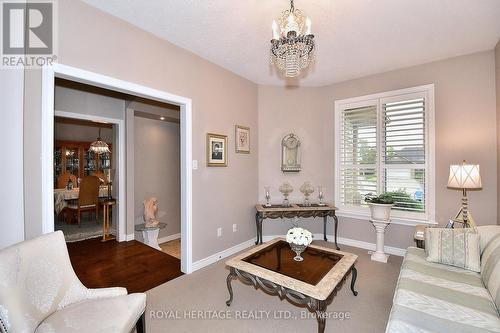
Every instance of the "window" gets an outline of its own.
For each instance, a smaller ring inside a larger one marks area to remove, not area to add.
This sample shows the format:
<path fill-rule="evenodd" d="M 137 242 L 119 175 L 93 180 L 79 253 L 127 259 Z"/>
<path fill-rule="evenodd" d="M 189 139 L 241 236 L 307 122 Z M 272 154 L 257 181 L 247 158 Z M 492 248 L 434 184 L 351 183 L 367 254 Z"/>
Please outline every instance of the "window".
<path fill-rule="evenodd" d="M 434 152 L 433 101 L 434 89 L 433 85 L 424 86 L 338 101 L 335 102 L 336 122 L 336 180 L 335 184 L 336 204 L 342 213 L 369 214 L 364 198 L 368 194 L 391 193 L 395 200 L 392 216 L 402 219 L 434 221 L 434 196 L 433 192 L 434 170 Z"/>

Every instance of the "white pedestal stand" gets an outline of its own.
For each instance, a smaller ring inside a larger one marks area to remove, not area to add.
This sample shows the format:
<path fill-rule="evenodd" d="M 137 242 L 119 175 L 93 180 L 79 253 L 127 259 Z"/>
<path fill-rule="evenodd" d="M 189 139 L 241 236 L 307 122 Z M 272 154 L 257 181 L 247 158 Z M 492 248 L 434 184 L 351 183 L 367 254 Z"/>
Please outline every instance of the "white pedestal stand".
<path fill-rule="evenodd" d="M 389 255 L 384 252 L 384 243 L 385 231 L 386 227 L 390 224 L 390 220 L 386 221 L 378 220 L 371 220 L 370 221 L 373 225 L 375 229 L 377 241 L 376 242 L 376 251 L 371 253 L 371 260 L 386 263 L 389 257 Z"/>
<path fill-rule="evenodd" d="M 153 227 L 146 227 L 144 223 L 142 224 L 135 225 L 135 231 L 142 232 L 143 239 L 143 243 L 149 246 L 161 251 L 161 248 L 158 243 L 158 237 L 160 229 L 161 229 L 165 228 L 167 224 L 165 223 L 159 223 L 157 226 Z"/>
<path fill-rule="evenodd" d="M 153 229 L 146 229 L 142 231 L 143 239 L 144 239 L 144 243 L 149 246 L 161 251 L 161 249 L 158 243 L 158 237 L 160 228 L 157 228 Z"/>

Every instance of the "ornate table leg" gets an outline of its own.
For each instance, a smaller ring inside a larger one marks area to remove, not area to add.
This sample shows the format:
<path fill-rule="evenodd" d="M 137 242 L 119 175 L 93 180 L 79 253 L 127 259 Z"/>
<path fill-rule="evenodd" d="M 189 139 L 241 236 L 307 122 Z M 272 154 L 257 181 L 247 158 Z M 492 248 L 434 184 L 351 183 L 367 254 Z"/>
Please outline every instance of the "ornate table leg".
<path fill-rule="evenodd" d="M 324 217 L 324 222 L 323 220 L 324 224 L 324 241 L 327 241 L 327 237 L 326 235 L 327 229 L 326 231 L 327 227 L 327 220 L 328 216 L 326 214 Z"/>
<path fill-rule="evenodd" d="M 322 301 L 314 299 L 311 299 L 311 309 L 316 312 L 316 316 L 318 323 L 318 333 L 324 333 L 325 329 L 326 321 L 326 317 L 325 313 L 326 309 L 326 301 Z"/>
<path fill-rule="evenodd" d="M 355 297 L 356 295 L 357 297 L 358 293 L 354 288 L 357 277 L 357 270 L 354 265 L 353 265 L 351 269 L 352 273 L 351 282 L 351 290 Z"/>
<path fill-rule="evenodd" d="M 227 276 L 227 280 L 226 280 L 230 298 L 226 301 L 226 305 L 229 306 L 230 306 L 233 300 L 233 292 L 231 283 L 233 278 L 237 276 L 235 270 L 231 266 L 229 275 Z"/>
<path fill-rule="evenodd" d="M 337 238 L 338 222 L 338 218 L 335 214 L 335 211 L 333 215 L 334 223 L 334 239 L 335 245 L 337 250 L 341 250 L 340 249 L 337 242 Z"/>
<path fill-rule="evenodd" d="M 262 223 L 263 219 L 258 212 L 257 214 L 256 212 L 255 220 L 256 218 L 256 230 L 257 234 L 256 245 L 262 244 Z"/>

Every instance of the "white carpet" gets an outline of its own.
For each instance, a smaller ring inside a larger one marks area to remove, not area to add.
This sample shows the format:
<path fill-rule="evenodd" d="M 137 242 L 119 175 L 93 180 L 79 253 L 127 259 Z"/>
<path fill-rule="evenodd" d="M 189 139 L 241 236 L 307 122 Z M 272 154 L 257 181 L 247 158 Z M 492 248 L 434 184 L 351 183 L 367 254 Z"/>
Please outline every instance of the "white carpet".
<path fill-rule="evenodd" d="M 228 295 L 226 284 L 226 278 L 229 272 L 223 260 L 191 274 L 179 277 L 147 292 L 148 297 L 147 301 L 146 318 L 148 332 L 301 332 L 317 332 L 317 322 L 315 318 L 302 318 L 312 314 L 304 308 L 296 307 L 285 300 L 281 301 L 278 296 L 270 296 L 260 289 L 256 290 L 251 286 L 245 285 L 239 280 L 233 280 L 234 301 L 230 307 L 225 306 Z M 359 256 L 357 265 L 358 273 L 356 288 L 360 294 L 355 298 L 349 288 L 350 276 L 327 310 L 330 319 L 327 319 L 325 332 L 383 333 L 389 316 L 394 291 L 402 260 L 401 257 L 391 256 L 387 264 L 372 262 L 366 250 L 342 246 L 342 250 L 355 253 Z M 333 245 L 322 241 L 315 241 L 315 243 L 328 246 Z"/>

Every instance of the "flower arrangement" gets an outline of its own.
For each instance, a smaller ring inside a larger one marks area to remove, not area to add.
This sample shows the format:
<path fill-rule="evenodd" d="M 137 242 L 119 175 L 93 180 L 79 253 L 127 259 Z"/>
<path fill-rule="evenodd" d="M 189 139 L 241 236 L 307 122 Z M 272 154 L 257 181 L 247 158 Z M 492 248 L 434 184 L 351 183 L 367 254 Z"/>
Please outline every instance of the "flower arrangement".
<path fill-rule="evenodd" d="M 298 245 L 303 245 L 307 246 L 311 244 L 313 236 L 311 232 L 305 229 L 299 227 L 296 227 L 289 229 L 286 236 L 286 240 L 288 243 L 292 243 Z"/>

